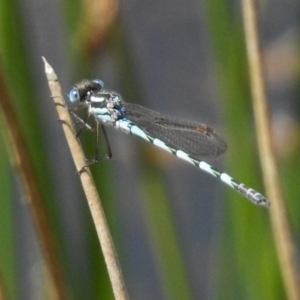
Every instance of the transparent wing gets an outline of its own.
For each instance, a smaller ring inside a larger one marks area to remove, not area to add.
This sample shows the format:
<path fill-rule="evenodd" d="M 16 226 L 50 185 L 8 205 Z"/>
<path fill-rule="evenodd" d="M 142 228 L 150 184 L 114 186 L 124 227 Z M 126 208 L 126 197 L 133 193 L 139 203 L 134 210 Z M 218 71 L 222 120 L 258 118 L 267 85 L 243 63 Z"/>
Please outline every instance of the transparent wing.
<path fill-rule="evenodd" d="M 166 145 L 176 150 L 181 150 L 196 158 L 213 156 L 217 156 L 225 152 L 227 148 L 227 144 L 218 134 L 214 129 L 206 125 L 194 122 L 179 119 L 170 116 L 164 115 L 136 104 L 127 103 L 123 103 L 126 111 L 126 117 L 146 132 L 153 138 L 157 138 L 166 143 Z"/>

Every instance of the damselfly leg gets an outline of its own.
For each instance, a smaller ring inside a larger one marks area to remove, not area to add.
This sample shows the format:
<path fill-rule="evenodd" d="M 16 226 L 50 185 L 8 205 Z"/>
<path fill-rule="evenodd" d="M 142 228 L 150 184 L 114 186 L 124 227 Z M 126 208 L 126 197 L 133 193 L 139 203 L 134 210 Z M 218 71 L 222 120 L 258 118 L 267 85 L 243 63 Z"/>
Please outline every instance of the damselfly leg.
<path fill-rule="evenodd" d="M 95 157 L 91 159 L 86 159 L 86 163 L 85 167 L 88 166 L 89 166 L 102 160 L 112 159 L 112 153 L 108 138 L 106 132 L 104 125 L 99 123 L 100 122 L 96 122 L 96 132 L 95 151 Z M 100 128 L 101 130 L 104 138 L 106 149 L 106 154 L 105 156 L 101 156 L 99 153 L 100 139 Z"/>
<path fill-rule="evenodd" d="M 86 165 L 78 172 L 81 173 L 84 169 L 84 168 L 98 162 L 102 160 L 111 159 L 112 155 L 112 153 L 108 138 L 106 132 L 104 125 L 94 120 L 94 124 L 92 127 L 89 123 L 88 125 L 88 120 L 90 116 L 89 114 L 86 119 L 85 121 L 81 118 L 73 111 L 69 109 L 70 114 L 73 116 L 76 121 L 80 126 L 80 127 L 75 136 L 77 138 L 80 136 L 83 131 L 84 130 L 95 131 L 95 126 L 96 128 L 95 150 L 95 154 L 94 158 L 90 158 L 86 159 Z M 100 146 L 100 129 L 102 133 L 104 138 L 104 139 L 106 150 L 106 154 L 103 156 L 100 155 L 100 150 L 99 152 Z"/>

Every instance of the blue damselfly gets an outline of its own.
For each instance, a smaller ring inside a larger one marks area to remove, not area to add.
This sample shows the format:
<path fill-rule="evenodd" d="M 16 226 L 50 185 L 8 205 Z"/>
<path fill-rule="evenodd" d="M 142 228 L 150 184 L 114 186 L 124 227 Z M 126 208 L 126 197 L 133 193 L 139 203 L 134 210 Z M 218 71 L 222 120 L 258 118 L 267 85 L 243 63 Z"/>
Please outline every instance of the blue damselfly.
<path fill-rule="evenodd" d="M 218 178 L 223 182 L 240 193 L 255 204 L 262 206 L 270 206 L 269 201 L 262 195 L 253 189 L 248 187 L 244 184 L 237 181 L 227 174 L 220 171 L 201 160 L 201 157 L 217 156 L 223 153 L 227 150 L 227 145 L 214 129 L 204 124 L 183 120 L 162 114 L 139 105 L 125 102 L 118 93 L 104 89 L 104 83 L 100 80 L 85 80 L 75 85 L 68 95 L 69 99 L 76 107 L 70 110 L 72 114 L 81 125 L 81 129 L 85 128 L 89 130 L 93 129 L 88 123 L 80 118 L 74 111 L 81 108 L 87 108 L 88 112 L 88 116 L 94 117 L 96 128 L 96 140 L 97 144 L 95 158 L 86 161 L 88 166 L 104 158 L 99 155 L 98 147 L 99 141 L 99 130 L 102 129 L 107 147 L 107 154 L 105 158 L 111 158 L 112 154 L 105 130 L 104 125 L 110 125 L 131 134 L 137 135 L 156 146 L 198 167 L 208 173 Z"/>

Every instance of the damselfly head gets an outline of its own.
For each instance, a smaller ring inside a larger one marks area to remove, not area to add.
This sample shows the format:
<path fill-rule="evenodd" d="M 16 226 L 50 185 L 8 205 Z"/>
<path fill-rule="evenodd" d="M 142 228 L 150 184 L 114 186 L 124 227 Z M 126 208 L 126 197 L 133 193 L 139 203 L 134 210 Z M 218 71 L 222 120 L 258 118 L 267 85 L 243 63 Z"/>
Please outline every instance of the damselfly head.
<path fill-rule="evenodd" d="M 79 104 L 88 101 L 92 93 L 98 92 L 102 90 L 104 86 L 104 84 L 102 80 L 96 79 L 94 80 L 84 80 L 81 82 L 75 85 L 73 89 L 69 92 L 68 96 L 70 101 L 75 104 Z"/>

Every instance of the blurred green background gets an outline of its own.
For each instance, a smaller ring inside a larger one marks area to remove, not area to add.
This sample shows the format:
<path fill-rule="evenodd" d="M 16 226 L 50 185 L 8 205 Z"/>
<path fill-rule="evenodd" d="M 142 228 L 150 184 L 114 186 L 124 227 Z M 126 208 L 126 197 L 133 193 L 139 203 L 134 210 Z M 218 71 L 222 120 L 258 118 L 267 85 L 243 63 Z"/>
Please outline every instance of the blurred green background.
<path fill-rule="evenodd" d="M 0 5 L 0 65 L 33 159 L 50 221 L 56 240 L 71 299 L 113 299 L 107 272 L 84 195 L 52 101 L 40 56 L 45 56 L 56 72 L 65 94 L 78 81 L 85 78 L 101 78 L 109 89 L 117 90 L 129 102 L 135 102 L 164 113 L 208 124 L 218 130 L 228 143 L 228 152 L 221 158 L 208 161 L 251 187 L 264 192 L 260 170 L 252 110 L 240 3 L 236 1 L 124 1 L 120 3 L 114 0 L 68 1 L 1 0 Z M 210 176 L 134 137 L 109 128 L 108 132 L 114 158 L 92 167 L 117 249 L 130 299 L 285 299 L 285 294 L 279 269 L 267 210 L 254 206 L 237 193 Z M 298 58 L 299 4 L 294 0 L 287 4 L 277 1 L 260 3 L 259 13 L 275 144 L 280 163 L 283 184 L 295 237 L 298 244 L 300 178 L 299 173 L 299 119 Z M 4 145 L 7 131 L 1 122 L 0 177 L 0 271 L 11 299 L 50 299 L 47 275 L 35 230 L 19 176 L 9 163 L 10 153 Z M 87 156 L 93 156 L 93 135 L 87 134 L 82 139 Z"/>

